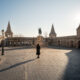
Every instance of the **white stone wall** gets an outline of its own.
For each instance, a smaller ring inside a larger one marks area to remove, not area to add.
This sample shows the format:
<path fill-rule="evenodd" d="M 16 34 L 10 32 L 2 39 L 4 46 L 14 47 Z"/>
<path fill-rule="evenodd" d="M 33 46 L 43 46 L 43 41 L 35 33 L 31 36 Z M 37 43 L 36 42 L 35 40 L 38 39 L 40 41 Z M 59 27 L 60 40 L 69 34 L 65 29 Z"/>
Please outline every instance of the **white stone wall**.
<path fill-rule="evenodd" d="M 50 39 L 49 42 L 51 45 L 56 46 L 71 47 L 78 48 L 79 44 L 78 44 L 80 40 L 80 38 L 79 38 L 76 36 L 69 36 L 67 37 L 57 37 L 53 39 Z"/>
<path fill-rule="evenodd" d="M 78 29 L 77 32 L 77 36 L 80 37 L 80 29 Z"/>

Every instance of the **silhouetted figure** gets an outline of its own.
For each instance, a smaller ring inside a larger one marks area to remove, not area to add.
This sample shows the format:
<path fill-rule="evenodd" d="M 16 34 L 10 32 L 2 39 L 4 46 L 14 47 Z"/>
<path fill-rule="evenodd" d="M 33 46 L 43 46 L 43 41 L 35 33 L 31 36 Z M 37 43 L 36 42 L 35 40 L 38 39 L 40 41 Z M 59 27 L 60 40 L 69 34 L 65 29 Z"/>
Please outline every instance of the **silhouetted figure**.
<path fill-rule="evenodd" d="M 1 41 L 2 51 L 2 55 L 4 55 L 4 40 Z"/>
<path fill-rule="evenodd" d="M 36 47 L 36 52 L 37 58 L 39 58 L 40 52 L 40 45 L 38 43 Z"/>

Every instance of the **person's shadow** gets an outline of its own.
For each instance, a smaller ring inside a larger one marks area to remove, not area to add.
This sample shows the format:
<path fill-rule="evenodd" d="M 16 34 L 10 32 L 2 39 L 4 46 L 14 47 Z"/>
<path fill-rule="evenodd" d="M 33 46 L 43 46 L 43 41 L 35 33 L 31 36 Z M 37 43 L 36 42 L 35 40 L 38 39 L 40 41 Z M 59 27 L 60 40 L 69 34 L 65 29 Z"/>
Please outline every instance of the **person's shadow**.
<path fill-rule="evenodd" d="M 0 72 L 6 71 L 13 68 L 23 64 L 31 62 L 37 59 L 38 58 L 33 58 L 35 59 L 32 59 L 22 62 L 12 65 L 6 68 L 0 70 Z"/>

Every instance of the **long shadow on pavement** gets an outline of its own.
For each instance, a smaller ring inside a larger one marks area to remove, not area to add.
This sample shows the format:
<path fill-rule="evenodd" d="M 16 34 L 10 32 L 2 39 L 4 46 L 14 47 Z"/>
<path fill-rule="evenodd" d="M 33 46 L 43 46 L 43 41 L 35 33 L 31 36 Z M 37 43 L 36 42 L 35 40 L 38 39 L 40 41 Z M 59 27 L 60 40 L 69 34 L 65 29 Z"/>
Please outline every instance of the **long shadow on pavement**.
<path fill-rule="evenodd" d="M 80 80 L 80 50 L 78 49 L 74 49 L 70 52 L 68 53 L 64 53 L 67 55 L 68 59 L 68 63 L 65 70 L 63 75 L 62 80 Z"/>
<path fill-rule="evenodd" d="M 38 58 L 33 58 L 35 59 L 32 59 L 22 62 L 12 65 L 6 68 L 0 70 L 0 72 L 6 71 L 13 68 L 23 64 L 31 62 L 37 59 Z"/>

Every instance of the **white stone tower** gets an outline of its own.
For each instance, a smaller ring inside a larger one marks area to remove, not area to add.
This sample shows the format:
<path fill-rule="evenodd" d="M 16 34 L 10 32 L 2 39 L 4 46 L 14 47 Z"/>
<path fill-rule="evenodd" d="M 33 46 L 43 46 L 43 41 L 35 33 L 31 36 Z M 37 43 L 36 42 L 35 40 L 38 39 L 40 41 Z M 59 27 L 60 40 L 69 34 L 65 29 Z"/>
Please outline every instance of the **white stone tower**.
<path fill-rule="evenodd" d="M 8 37 L 13 37 L 13 33 L 11 29 L 10 22 L 8 22 L 7 31 L 6 29 L 5 36 Z"/>
<path fill-rule="evenodd" d="M 56 35 L 53 24 L 52 23 L 51 33 L 50 31 L 49 37 L 52 39 L 56 37 Z"/>
<path fill-rule="evenodd" d="M 79 27 L 77 29 L 77 37 L 80 37 L 80 24 Z"/>

